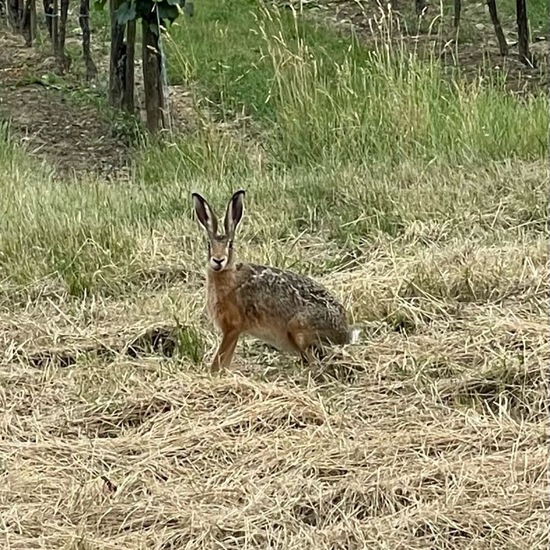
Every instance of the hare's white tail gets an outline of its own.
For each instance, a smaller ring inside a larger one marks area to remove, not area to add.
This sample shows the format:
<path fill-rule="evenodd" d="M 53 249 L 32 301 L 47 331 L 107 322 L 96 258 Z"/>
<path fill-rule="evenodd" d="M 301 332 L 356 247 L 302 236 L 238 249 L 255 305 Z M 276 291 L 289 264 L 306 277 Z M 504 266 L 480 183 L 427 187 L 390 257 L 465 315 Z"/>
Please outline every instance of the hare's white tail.
<path fill-rule="evenodd" d="M 360 340 L 361 329 L 357 327 L 353 327 L 350 331 L 350 344 L 353 345 L 359 344 Z"/>

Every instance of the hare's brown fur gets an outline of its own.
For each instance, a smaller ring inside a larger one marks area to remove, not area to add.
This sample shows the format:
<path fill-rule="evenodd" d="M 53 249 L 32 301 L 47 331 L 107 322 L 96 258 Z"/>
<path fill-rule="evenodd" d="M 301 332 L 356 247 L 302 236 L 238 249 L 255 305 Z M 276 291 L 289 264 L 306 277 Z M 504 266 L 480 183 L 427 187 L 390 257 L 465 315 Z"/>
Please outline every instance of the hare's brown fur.
<path fill-rule="evenodd" d="M 209 315 L 222 334 L 222 341 L 212 363 L 213 369 L 224 368 L 230 365 L 239 336 L 244 333 L 254 336 L 280 349 L 301 355 L 304 360 L 312 360 L 311 349 L 317 343 L 348 344 L 350 334 L 344 307 L 324 287 L 307 277 L 273 267 L 234 262 L 233 243 L 235 229 L 242 216 L 242 200 L 244 192 L 240 191 L 234 194 L 228 206 L 225 222 L 226 235 L 218 235 L 217 230 L 217 219 L 204 199 L 197 194 L 193 195 L 199 220 L 209 234 L 209 267 L 207 277 L 207 307 Z"/>

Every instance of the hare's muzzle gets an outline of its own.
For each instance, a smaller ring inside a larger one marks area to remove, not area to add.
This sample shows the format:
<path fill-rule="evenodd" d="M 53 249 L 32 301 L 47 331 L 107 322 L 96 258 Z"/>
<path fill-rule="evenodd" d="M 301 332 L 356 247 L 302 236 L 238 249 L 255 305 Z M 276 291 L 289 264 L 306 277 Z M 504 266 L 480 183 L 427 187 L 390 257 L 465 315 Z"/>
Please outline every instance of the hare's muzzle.
<path fill-rule="evenodd" d="M 216 257 L 211 257 L 210 260 L 210 267 L 215 271 L 220 271 L 226 267 L 227 263 L 227 257 L 218 258 Z"/>

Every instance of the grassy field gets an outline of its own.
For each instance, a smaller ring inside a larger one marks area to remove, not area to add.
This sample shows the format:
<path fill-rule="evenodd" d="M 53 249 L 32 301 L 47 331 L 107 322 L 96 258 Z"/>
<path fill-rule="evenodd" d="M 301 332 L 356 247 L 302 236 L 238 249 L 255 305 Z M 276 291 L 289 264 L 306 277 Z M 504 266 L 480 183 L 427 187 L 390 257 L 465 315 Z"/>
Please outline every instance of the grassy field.
<path fill-rule="evenodd" d="M 519 96 L 508 91 L 499 79 L 466 80 L 444 72 L 434 58 L 418 59 L 396 41 L 376 51 L 315 22 L 259 10 L 255 2 L 202 0 L 195 17 L 174 29 L 169 47 L 171 80 L 188 86 L 193 106 L 190 129 L 161 144 L 150 142 L 139 147 L 129 178 L 109 184 L 96 178 L 60 180 L 15 140 L 7 124 L 0 125 L 0 335 L 3 354 L 0 375 L 0 546 L 6 550 L 55 549 L 307 548 L 540 549 L 548 547 L 546 407 L 548 362 L 547 273 L 548 102 L 544 93 Z M 363 334 L 360 344 L 337 349 L 318 365 L 310 367 L 243 337 L 231 371 L 211 377 L 206 366 L 219 339 L 204 314 L 205 241 L 192 215 L 190 192 L 199 189 L 220 209 L 237 186 L 248 190 L 237 252 L 245 260 L 269 263 L 314 276 L 339 296 Z"/>

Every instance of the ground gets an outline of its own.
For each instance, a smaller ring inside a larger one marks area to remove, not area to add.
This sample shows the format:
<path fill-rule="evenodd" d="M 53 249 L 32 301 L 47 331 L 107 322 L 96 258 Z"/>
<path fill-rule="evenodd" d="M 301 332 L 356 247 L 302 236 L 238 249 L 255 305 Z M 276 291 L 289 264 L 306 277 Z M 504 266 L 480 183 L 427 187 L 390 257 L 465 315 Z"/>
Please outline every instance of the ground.
<path fill-rule="evenodd" d="M 108 116 L 102 116 L 98 106 L 74 99 L 68 90 L 48 81 L 48 75 L 52 75 L 54 62 L 44 51 L 24 47 L 24 38 L 12 34 L 4 27 L 0 27 L 0 114 L 10 120 L 12 129 L 28 143 L 30 152 L 45 160 L 52 165 L 60 176 L 95 173 L 99 176 L 113 178 L 129 161 L 129 151 L 123 140 L 113 132 L 112 122 Z"/>
<path fill-rule="evenodd" d="M 19 39 L 0 28 L 0 109 L 9 115 L 16 136 L 24 136 L 31 152 L 50 164 L 64 188 L 13 169 L 5 191 L 21 201 L 18 207 L 2 201 L 1 264 L 34 271 L 36 276 L 10 272 L 0 286 L 0 546 L 6 550 L 69 549 L 291 548 L 296 549 L 547 549 L 547 366 L 550 359 L 546 288 L 548 273 L 544 202 L 548 166 L 539 158 L 504 160 L 484 166 L 434 167 L 417 163 L 378 173 L 327 169 L 326 203 L 307 205 L 291 220 L 299 225 L 297 235 L 276 233 L 300 200 L 279 198 L 294 188 L 312 194 L 311 174 L 276 176 L 276 191 L 267 190 L 269 180 L 249 178 L 250 198 L 236 248 L 240 255 L 312 272 L 345 304 L 352 321 L 361 320 L 360 344 L 336 348 L 319 364 L 309 366 L 243 337 L 230 370 L 213 376 L 206 367 L 219 340 L 204 314 L 204 243 L 187 210 L 169 210 L 180 197 L 179 180 L 142 195 L 138 185 L 114 178 L 131 160 L 131 149 L 117 137 L 99 105 L 42 76 L 52 72 L 47 55 L 23 48 Z M 389 210 L 399 231 L 349 243 L 326 220 L 347 202 L 365 203 L 380 198 L 346 223 L 350 240 Z M 53 256 L 64 262 L 61 275 L 39 267 Z M 74 265 L 86 284 L 69 288 L 68 275 Z M 152 211 L 162 220 L 158 226 L 139 225 L 133 217 L 148 219 Z M 212 178 L 211 190 L 227 182 Z M 319 232 L 308 230 L 308 223 L 322 226 Z M 134 246 L 125 264 L 125 249 Z"/>
<path fill-rule="evenodd" d="M 140 333 L 170 320 L 170 311 L 189 311 L 189 299 L 201 301 L 200 275 L 129 300 L 69 301 L 52 296 L 34 304 L 4 310 L 0 322 L 6 368 L 0 372 L 3 404 L 3 486 L 0 496 L 7 548 L 338 548 L 545 548 L 547 543 L 546 480 L 547 455 L 543 377 L 549 357 L 544 287 L 539 284 L 544 267 L 527 269 L 518 277 L 510 249 L 480 251 L 481 255 L 501 255 L 503 281 L 493 296 L 479 302 L 464 303 L 454 312 L 434 296 L 401 305 L 406 322 L 378 321 L 364 327 L 362 344 L 339 351 L 321 365 L 306 368 L 250 342 L 241 343 L 232 371 L 211 378 L 203 364 L 190 362 L 189 355 L 166 357 L 158 351 L 129 353 L 124 346 Z M 390 288 L 404 278 L 387 257 L 323 281 L 331 288 L 359 300 L 365 294 L 381 308 L 392 301 Z"/>

